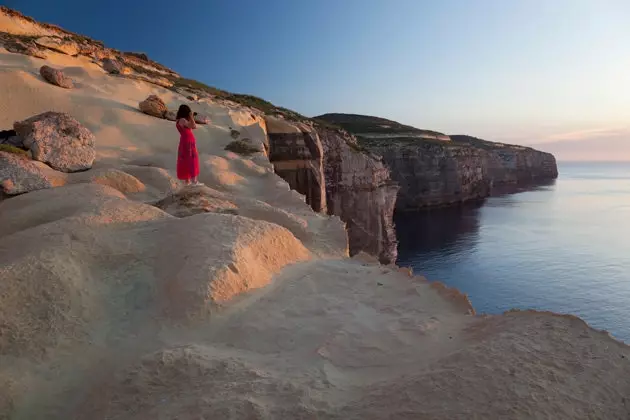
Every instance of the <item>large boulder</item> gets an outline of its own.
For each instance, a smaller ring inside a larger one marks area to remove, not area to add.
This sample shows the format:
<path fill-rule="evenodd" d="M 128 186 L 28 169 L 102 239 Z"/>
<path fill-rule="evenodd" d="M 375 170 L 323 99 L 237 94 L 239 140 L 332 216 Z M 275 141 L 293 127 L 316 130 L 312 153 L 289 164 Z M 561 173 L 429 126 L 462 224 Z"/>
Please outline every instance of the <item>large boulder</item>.
<path fill-rule="evenodd" d="M 50 49 L 54 51 L 73 56 L 79 53 L 80 49 L 77 43 L 73 41 L 66 39 L 57 37 L 47 36 L 38 38 L 34 42 L 39 45 Z"/>
<path fill-rule="evenodd" d="M 24 146 L 31 150 L 33 159 L 47 163 L 53 168 L 63 172 L 73 172 L 90 169 L 95 158 L 95 140 L 91 131 L 82 125 L 75 119 L 68 114 L 55 112 L 47 112 L 32 117 L 23 121 L 14 123 L 14 128 L 23 141 Z"/>
<path fill-rule="evenodd" d="M 164 118 L 165 114 L 168 110 L 166 105 L 162 99 L 155 95 L 151 95 L 146 99 L 139 104 L 139 109 L 144 113 L 156 117 L 160 118 Z"/>
<path fill-rule="evenodd" d="M 48 82 L 55 85 L 68 89 L 70 89 L 74 87 L 72 80 L 66 76 L 64 74 L 61 70 L 55 69 L 46 65 L 45 65 L 40 68 L 40 75 Z"/>
<path fill-rule="evenodd" d="M 111 74 L 122 74 L 123 72 L 123 67 L 121 63 L 113 59 L 109 58 L 105 58 L 102 63 L 103 67 L 104 70 Z"/>

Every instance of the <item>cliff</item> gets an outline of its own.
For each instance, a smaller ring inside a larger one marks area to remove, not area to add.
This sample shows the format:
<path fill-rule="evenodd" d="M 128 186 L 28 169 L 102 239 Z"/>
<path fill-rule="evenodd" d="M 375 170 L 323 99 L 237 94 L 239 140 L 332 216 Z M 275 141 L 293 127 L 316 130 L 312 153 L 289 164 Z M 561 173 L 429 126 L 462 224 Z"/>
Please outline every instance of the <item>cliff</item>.
<path fill-rule="evenodd" d="M 465 295 L 397 267 L 384 266 L 362 253 L 348 259 L 347 238 L 342 220 L 315 211 L 276 173 L 268 155 L 266 122 L 247 104 L 261 101 L 250 97 L 201 96 L 190 100 L 191 93 L 108 72 L 90 57 L 49 50 L 44 59 L 0 49 L 0 128 L 20 127 L 38 114 L 38 128 L 16 145 L 0 149 L 0 185 L 5 195 L 0 204 L 0 419 L 152 420 L 157 419 L 340 419 L 429 418 L 433 419 L 486 418 L 622 419 L 630 416 L 626 401 L 630 385 L 630 348 L 572 316 L 532 311 L 513 311 L 497 316 L 477 316 Z M 182 187 L 175 178 L 177 130 L 164 114 L 150 115 L 139 110 L 139 103 L 152 96 L 167 110 L 185 102 L 210 121 L 195 129 L 203 186 Z M 337 150 L 343 161 L 332 165 L 321 162 L 324 178 L 336 174 L 351 188 L 386 186 L 384 169 L 377 159 L 356 157 L 357 161 L 345 168 L 343 162 L 357 145 L 350 139 L 316 129 L 323 150 Z M 88 129 L 94 140 L 81 146 L 96 153 L 90 169 L 68 173 L 54 169 L 53 161 L 34 153 L 33 142 L 41 142 L 61 157 L 69 157 Z M 0 33 L 16 29 L 37 37 L 50 28 L 0 8 Z M 65 73 L 75 86 L 68 90 L 40 78 L 39 69 L 45 64 Z M 81 129 L 69 131 L 65 122 L 39 115 L 52 109 L 70 116 Z M 313 138 L 310 134 L 295 142 L 305 161 L 318 161 L 305 144 Z M 238 141 L 249 147 L 229 147 Z"/>
<path fill-rule="evenodd" d="M 382 263 L 391 263 L 396 260 L 397 245 L 393 223 L 393 212 L 398 188 L 390 179 L 389 172 L 380 161 L 368 153 L 359 151 L 354 138 L 341 130 L 328 128 L 308 121 L 289 121 L 281 117 L 266 116 L 265 121 L 269 144 L 269 158 L 274 167 L 274 171 L 286 181 L 291 188 L 304 195 L 307 203 L 317 212 L 327 212 L 331 215 L 337 215 L 345 222 L 348 235 L 350 255 L 355 255 L 362 251 L 377 256 Z"/>
<path fill-rule="evenodd" d="M 357 136 L 361 147 L 382 157 L 393 178 L 400 186 L 396 208 L 400 210 L 411 210 L 424 207 L 448 205 L 486 197 L 496 191 L 520 185 L 530 185 L 554 179 L 558 176 L 556 162 L 553 155 L 526 147 L 491 142 L 464 135 L 449 136 L 433 131 L 419 129 L 381 118 L 349 114 L 326 114 L 315 118 L 342 127 Z"/>
<path fill-rule="evenodd" d="M 317 212 L 326 212 L 326 200 L 325 181 L 323 173 L 323 158 L 324 154 L 320 140 L 317 134 L 310 126 L 300 122 L 291 123 L 281 119 L 267 116 L 265 120 L 266 128 L 269 141 L 269 160 L 274 166 L 275 172 L 285 180 L 291 188 L 304 195 L 306 202 Z"/>
<path fill-rule="evenodd" d="M 397 242 L 393 222 L 393 213 L 399 187 L 391 180 L 389 171 L 378 158 L 359 150 L 354 137 L 345 132 L 316 125 L 315 127 L 324 149 L 324 174 L 326 182 L 326 196 L 329 214 L 339 216 L 347 225 L 351 256 L 361 251 L 377 256 L 382 263 L 392 263 L 396 261 L 397 253 Z"/>

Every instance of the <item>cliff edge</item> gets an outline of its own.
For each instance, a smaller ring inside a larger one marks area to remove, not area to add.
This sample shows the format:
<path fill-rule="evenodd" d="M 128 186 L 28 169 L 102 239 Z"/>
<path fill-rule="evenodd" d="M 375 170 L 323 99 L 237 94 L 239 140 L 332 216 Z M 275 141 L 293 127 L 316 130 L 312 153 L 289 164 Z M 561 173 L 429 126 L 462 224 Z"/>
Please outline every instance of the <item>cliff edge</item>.
<path fill-rule="evenodd" d="M 527 147 L 492 142 L 465 135 L 449 136 L 435 131 L 419 129 L 382 118 L 351 114 L 326 114 L 314 118 L 346 129 L 358 138 L 360 146 L 382 157 L 383 161 L 390 170 L 391 176 L 400 186 L 396 208 L 400 210 L 412 210 L 424 207 L 448 205 L 489 196 L 495 190 L 540 183 L 555 179 L 558 175 L 556 162 L 553 155 Z"/>

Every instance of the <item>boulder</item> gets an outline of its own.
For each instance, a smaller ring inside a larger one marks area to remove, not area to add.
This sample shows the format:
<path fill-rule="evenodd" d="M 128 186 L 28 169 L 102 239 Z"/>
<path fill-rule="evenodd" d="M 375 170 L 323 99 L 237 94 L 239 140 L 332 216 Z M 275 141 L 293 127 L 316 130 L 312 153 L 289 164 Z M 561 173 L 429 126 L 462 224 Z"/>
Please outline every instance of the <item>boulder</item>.
<path fill-rule="evenodd" d="M 171 110 L 167 110 L 164 114 L 164 118 L 170 121 L 176 121 L 176 112 Z"/>
<path fill-rule="evenodd" d="M 155 95 L 151 95 L 146 99 L 139 104 L 139 108 L 143 113 L 159 118 L 164 118 L 165 114 L 168 110 L 165 104 L 162 99 Z"/>
<path fill-rule="evenodd" d="M 75 119 L 68 114 L 55 112 L 45 112 L 23 121 L 14 123 L 14 127 L 19 137 L 23 138 L 23 143 L 26 148 L 30 149 L 33 159 L 49 164 L 53 168 L 63 172 L 73 172 L 90 169 L 95 158 L 95 140 L 91 131 L 82 125 Z"/>
<path fill-rule="evenodd" d="M 79 53 L 80 49 L 77 43 L 68 39 L 50 36 L 45 36 L 39 38 L 35 40 L 35 43 L 39 45 L 61 53 L 73 56 Z"/>
<path fill-rule="evenodd" d="M 109 58 L 105 58 L 102 63 L 103 67 L 104 70 L 111 74 L 122 74 L 123 72 L 123 67 L 121 63 L 113 59 Z"/>
<path fill-rule="evenodd" d="M 197 115 L 194 115 L 194 119 L 197 124 L 208 124 L 210 123 L 210 119 L 207 116 L 199 114 L 195 114 Z"/>
<path fill-rule="evenodd" d="M 50 83 L 64 88 L 69 89 L 74 87 L 72 80 L 63 74 L 62 70 L 55 69 L 46 65 L 45 65 L 40 68 L 40 74 L 46 81 Z"/>
<path fill-rule="evenodd" d="M 31 160 L 21 155 L 0 151 L 0 191 L 9 195 L 14 195 L 42 189 L 51 188 L 65 184 L 65 174 L 58 172 L 41 162 Z"/>

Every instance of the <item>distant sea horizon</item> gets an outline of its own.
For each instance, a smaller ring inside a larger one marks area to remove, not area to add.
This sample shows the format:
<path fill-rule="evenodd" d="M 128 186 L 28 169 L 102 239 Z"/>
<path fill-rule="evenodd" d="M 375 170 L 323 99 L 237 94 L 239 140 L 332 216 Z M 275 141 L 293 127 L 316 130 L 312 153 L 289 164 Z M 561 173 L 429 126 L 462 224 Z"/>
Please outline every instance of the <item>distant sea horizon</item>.
<path fill-rule="evenodd" d="M 416 273 L 457 288 L 468 295 L 478 313 L 497 314 L 514 308 L 544 310 L 580 316 L 594 328 L 606 330 L 617 338 L 630 343 L 630 161 L 564 161 L 558 161 L 559 177 L 555 181 L 516 192 L 494 196 L 480 202 L 468 203 L 461 206 L 395 214 L 399 243 L 398 265 L 412 267 Z"/>

